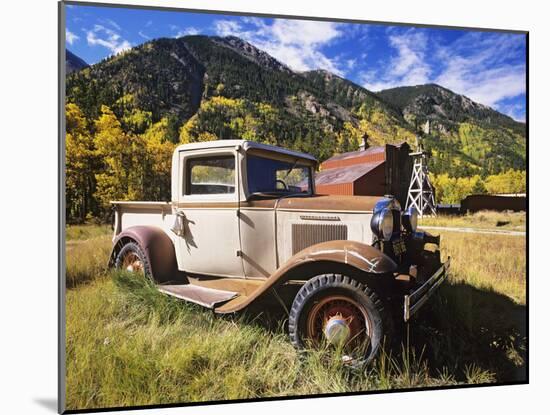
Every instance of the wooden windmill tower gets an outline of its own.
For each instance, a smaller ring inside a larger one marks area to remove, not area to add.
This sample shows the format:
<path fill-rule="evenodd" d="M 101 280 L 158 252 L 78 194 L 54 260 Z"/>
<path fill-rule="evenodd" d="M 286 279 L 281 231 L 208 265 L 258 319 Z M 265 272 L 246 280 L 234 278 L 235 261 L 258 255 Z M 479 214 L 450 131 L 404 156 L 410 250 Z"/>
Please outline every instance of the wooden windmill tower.
<path fill-rule="evenodd" d="M 436 215 L 434 191 L 433 187 L 429 179 L 428 172 L 428 165 L 427 165 L 429 154 L 424 150 L 421 142 L 421 138 L 417 134 L 416 141 L 416 151 L 409 153 L 413 160 L 413 169 L 407 197 L 406 208 L 412 207 L 416 209 L 420 217 L 427 215 Z M 424 127 L 424 132 L 429 135 L 429 121 L 427 121 Z"/>

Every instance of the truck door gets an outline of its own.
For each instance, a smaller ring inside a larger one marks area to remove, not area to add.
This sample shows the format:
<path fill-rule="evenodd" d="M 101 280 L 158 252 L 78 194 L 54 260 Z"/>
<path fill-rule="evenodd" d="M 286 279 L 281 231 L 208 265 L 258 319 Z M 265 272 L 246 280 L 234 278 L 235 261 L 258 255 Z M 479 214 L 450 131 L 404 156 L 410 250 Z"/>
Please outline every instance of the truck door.
<path fill-rule="evenodd" d="M 223 149 L 218 150 L 208 149 L 203 152 L 191 152 L 182 151 L 179 156 L 180 192 L 177 210 L 183 222 L 183 233 L 179 238 L 179 264 L 186 272 L 227 277 L 244 277 L 240 248 L 238 206 L 238 177 L 236 154 L 233 150 Z"/>

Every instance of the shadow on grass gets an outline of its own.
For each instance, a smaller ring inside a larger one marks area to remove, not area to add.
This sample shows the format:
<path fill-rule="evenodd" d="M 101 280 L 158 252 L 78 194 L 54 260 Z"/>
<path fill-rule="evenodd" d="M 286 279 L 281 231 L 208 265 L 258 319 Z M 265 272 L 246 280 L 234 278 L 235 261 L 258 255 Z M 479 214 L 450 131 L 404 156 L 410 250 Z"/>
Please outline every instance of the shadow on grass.
<path fill-rule="evenodd" d="M 418 313 L 408 326 L 400 321 L 401 309 L 397 314 L 394 337 L 386 349 L 386 354 L 392 356 L 402 356 L 403 346 L 408 344 L 414 353 L 426 360 L 430 372 L 435 378 L 442 373 L 450 373 L 459 382 L 471 382 L 467 368 L 475 367 L 493 374 L 496 382 L 511 382 L 526 381 L 527 322 L 526 317 L 526 307 L 516 303 L 508 297 L 489 289 L 481 289 L 465 283 L 452 284 L 445 283 L 440 290 Z M 254 304 L 242 315 L 249 324 L 257 324 L 273 332 L 287 329 L 287 314 L 274 298 L 265 298 L 263 304 Z"/>
<path fill-rule="evenodd" d="M 459 379 L 460 371 L 465 377 L 464 368 L 473 364 L 484 370 L 494 373 L 497 382 L 526 381 L 527 324 L 526 307 L 516 303 L 508 297 L 489 289 L 480 289 L 465 283 L 446 284 L 442 286 L 439 294 L 432 299 L 430 303 L 423 308 L 409 326 L 409 344 L 419 347 L 425 346 L 425 356 L 428 360 L 430 369 L 442 371 L 445 367 Z"/>

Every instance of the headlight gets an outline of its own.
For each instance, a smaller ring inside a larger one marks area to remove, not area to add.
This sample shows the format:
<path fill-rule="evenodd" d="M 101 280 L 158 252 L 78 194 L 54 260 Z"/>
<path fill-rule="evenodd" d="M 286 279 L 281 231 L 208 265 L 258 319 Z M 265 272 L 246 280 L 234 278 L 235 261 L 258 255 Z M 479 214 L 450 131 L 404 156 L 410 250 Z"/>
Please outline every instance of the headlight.
<path fill-rule="evenodd" d="M 411 207 L 409 207 L 404 213 L 403 211 L 402 219 L 403 225 L 407 231 L 412 233 L 416 231 L 417 227 L 418 219 L 418 213 L 415 208 Z"/>
<path fill-rule="evenodd" d="M 391 210 L 387 208 L 384 208 L 375 213 L 372 218 L 371 223 L 371 229 L 375 235 L 379 238 L 385 241 L 389 241 L 390 240 L 394 230 L 393 215 Z"/>

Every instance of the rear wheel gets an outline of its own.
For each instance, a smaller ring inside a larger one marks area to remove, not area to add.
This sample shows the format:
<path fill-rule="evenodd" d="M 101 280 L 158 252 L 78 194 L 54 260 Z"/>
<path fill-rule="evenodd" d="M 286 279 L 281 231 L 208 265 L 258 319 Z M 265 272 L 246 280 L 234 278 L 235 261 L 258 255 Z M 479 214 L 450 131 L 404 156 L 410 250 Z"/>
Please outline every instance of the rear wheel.
<path fill-rule="evenodd" d="M 138 274 L 141 274 L 150 279 L 152 279 L 152 275 L 151 268 L 146 255 L 138 244 L 134 242 L 128 242 L 122 247 L 117 256 L 115 262 L 115 268 Z"/>
<path fill-rule="evenodd" d="M 383 317 L 385 313 L 381 302 L 373 291 L 364 285 L 349 277 L 338 274 L 326 274 L 315 277 L 304 284 L 295 298 L 290 312 L 289 323 L 289 329 L 291 340 L 297 348 L 312 347 L 321 347 L 326 346 L 341 350 L 344 362 L 356 365 L 370 362 L 378 355 L 383 342 L 384 336 L 389 334 L 384 330 Z"/>

